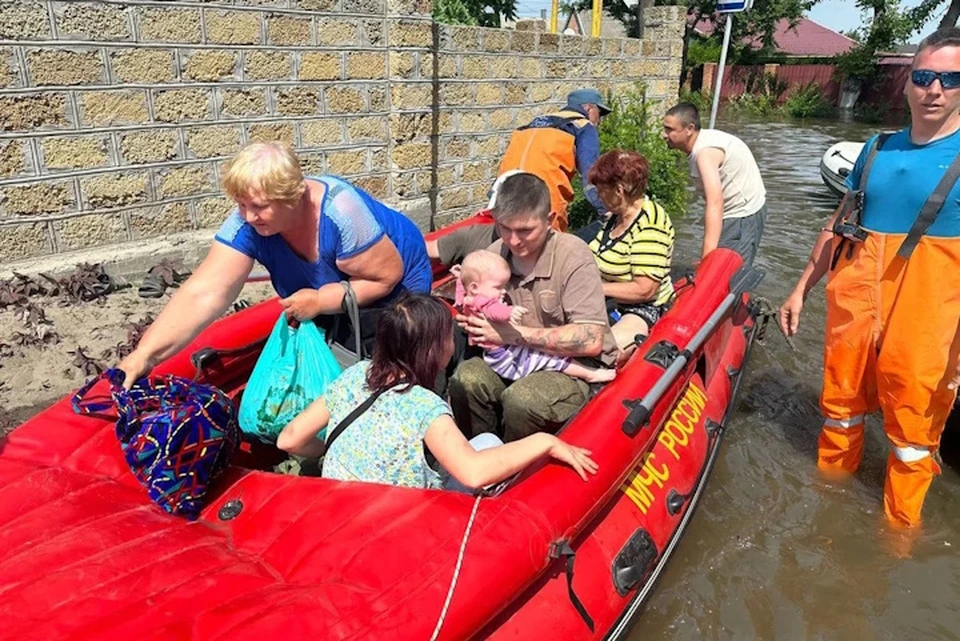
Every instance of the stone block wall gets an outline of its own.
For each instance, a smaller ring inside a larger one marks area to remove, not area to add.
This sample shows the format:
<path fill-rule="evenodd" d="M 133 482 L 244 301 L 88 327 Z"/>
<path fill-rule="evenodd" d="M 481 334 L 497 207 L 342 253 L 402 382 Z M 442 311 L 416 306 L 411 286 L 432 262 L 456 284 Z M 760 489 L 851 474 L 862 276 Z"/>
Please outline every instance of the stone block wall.
<path fill-rule="evenodd" d="M 435 25 L 430 18 L 430 0 L 100 0 L 96 1 L 0 0 L 0 261 L 4 262 L 108 244 L 127 243 L 218 225 L 232 208 L 218 188 L 222 164 L 247 141 L 284 139 L 296 146 L 307 172 L 341 174 L 405 212 L 426 229 L 475 210 L 484 200 L 511 129 L 562 102 L 567 91 L 585 84 L 616 91 L 644 79 L 655 98 L 672 99 L 677 93 L 684 15 L 673 6 L 648 11 L 647 40 L 594 39 L 530 32 Z"/>
<path fill-rule="evenodd" d="M 392 193 L 407 211 L 433 212 L 433 223 L 438 227 L 476 211 L 487 199 L 487 191 L 495 179 L 512 130 L 529 122 L 537 115 L 562 107 L 570 90 L 591 86 L 614 95 L 636 88 L 636 82 L 646 82 L 649 98 L 666 106 L 678 96 L 685 14 L 680 7 L 660 7 L 648 10 L 645 40 L 567 36 L 536 31 L 437 25 L 434 43 L 427 43 L 425 33 L 418 46 L 401 47 L 390 52 L 391 78 Z"/>

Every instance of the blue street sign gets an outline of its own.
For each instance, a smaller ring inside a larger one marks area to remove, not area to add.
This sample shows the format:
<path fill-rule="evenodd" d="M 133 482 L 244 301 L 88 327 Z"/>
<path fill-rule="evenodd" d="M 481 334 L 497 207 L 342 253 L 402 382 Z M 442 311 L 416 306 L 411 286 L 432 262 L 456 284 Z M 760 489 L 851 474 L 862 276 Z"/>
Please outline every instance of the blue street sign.
<path fill-rule="evenodd" d="M 717 13 L 730 13 L 748 11 L 752 6 L 754 0 L 717 0 Z"/>

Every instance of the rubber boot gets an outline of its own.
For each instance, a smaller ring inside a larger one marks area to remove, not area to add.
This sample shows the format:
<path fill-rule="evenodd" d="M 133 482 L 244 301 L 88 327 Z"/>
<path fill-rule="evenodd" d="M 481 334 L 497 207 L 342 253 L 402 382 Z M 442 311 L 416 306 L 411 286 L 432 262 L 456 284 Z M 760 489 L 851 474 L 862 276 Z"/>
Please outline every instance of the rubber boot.
<path fill-rule="evenodd" d="M 932 456 L 927 456 L 917 461 L 907 462 L 901 461 L 891 452 L 888 457 L 884 493 L 884 512 L 889 521 L 910 527 L 920 524 L 923 503 L 934 476 L 940 474 L 941 469 Z"/>
<path fill-rule="evenodd" d="M 860 424 L 842 429 L 825 425 L 822 429 L 818 443 L 818 468 L 825 472 L 839 472 L 854 473 L 858 468 L 862 457 L 864 440 L 864 424 Z"/>

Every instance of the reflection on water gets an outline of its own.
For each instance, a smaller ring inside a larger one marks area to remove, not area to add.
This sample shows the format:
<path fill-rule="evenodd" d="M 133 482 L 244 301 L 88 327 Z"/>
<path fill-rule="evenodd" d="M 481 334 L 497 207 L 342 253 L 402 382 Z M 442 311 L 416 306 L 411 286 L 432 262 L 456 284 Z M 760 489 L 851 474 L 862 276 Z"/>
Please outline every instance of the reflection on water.
<path fill-rule="evenodd" d="M 887 446 L 878 417 L 870 421 L 861 471 L 846 483 L 828 483 L 818 476 L 815 464 L 816 440 L 821 421 L 817 402 L 822 373 L 823 289 L 821 284 L 806 303 L 796 352 L 791 352 L 774 327 L 769 329 L 765 343 L 754 350 L 737 411 L 732 416 L 723 449 L 697 513 L 629 639 L 960 639 L 960 484 L 959 467 L 947 465 L 928 495 L 922 529 L 911 536 L 892 531 L 883 523 L 882 488 Z M 859 124 L 823 122 L 728 123 L 721 120 L 718 126 L 744 138 L 758 159 L 767 189 L 769 220 L 757 264 L 768 273 L 758 293 L 778 305 L 793 287 L 821 226 L 838 202 L 821 182 L 818 159 L 830 145 L 841 140 L 865 140 L 873 129 Z M 677 261 L 688 263 L 697 255 L 702 234 L 702 205 L 698 203 L 677 223 Z"/>

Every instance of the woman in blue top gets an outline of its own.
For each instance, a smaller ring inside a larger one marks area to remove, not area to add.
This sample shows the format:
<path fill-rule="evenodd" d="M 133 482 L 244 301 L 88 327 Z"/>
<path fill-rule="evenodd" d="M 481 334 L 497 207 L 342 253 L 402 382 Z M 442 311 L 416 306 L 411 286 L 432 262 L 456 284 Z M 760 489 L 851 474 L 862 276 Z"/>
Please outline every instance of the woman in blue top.
<path fill-rule="evenodd" d="M 323 477 L 420 488 L 476 488 L 501 481 L 545 455 L 571 466 L 584 481 L 598 469 L 588 450 L 567 444 L 552 434 L 541 432 L 504 445 L 487 433 L 468 441 L 454 422 L 450 406 L 431 389 L 440 369 L 446 366 L 454 352 L 452 313 L 443 303 L 430 296 L 403 296 L 384 310 L 378 321 L 372 361 L 363 361 L 345 370 L 322 395 L 284 428 L 277 441 L 278 448 L 311 458 L 322 455 L 326 444 L 316 436 L 325 428 L 327 439 L 338 424 L 376 392 L 381 392 L 370 407 L 347 426 L 326 453 L 323 465 Z M 424 445 L 459 485 L 443 481 L 441 475 L 426 462 Z"/>
<path fill-rule="evenodd" d="M 361 307 L 392 299 L 402 292 L 424 293 L 430 290 L 432 275 L 422 235 L 411 220 L 343 180 L 332 176 L 304 177 L 297 156 L 286 143 L 274 142 L 247 144 L 228 165 L 223 177 L 224 189 L 238 206 L 218 231 L 211 250 L 192 276 L 180 287 L 132 353 L 118 365 L 127 374 L 125 386 L 148 373 L 156 363 L 176 353 L 229 307 L 241 290 L 256 261 L 266 266 L 289 319 L 301 320 L 340 312 L 344 295 L 340 280 L 350 281 Z"/>

